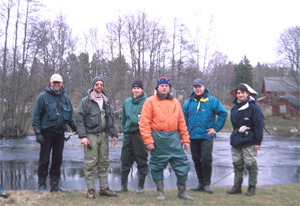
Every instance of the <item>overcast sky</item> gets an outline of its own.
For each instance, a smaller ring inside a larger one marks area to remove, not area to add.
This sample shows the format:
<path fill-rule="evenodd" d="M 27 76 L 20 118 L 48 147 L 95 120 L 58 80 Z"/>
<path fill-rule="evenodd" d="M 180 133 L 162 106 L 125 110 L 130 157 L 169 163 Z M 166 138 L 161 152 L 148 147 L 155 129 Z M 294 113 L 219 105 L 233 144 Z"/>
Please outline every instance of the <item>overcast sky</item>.
<path fill-rule="evenodd" d="M 92 27 L 97 27 L 102 30 L 106 23 L 116 20 L 119 10 L 123 15 L 129 11 L 135 13 L 139 10 L 143 10 L 152 17 L 160 18 L 166 24 L 172 25 L 173 19 L 176 18 L 180 19 L 182 23 L 187 24 L 190 29 L 196 12 L 201 11 L 202 22 L 209 22 L 210 16 L 213 15 L 213 22 L 216 48 L 228 56 L 231 61 L 238 64 L 245 54 L 254 67 L 257 62 L 264 63 L 273 63 L 277 60 L 275 50 L 280 33 L 285 29 L 293 26 L 300 25 L 300 0 L 146 0 L 53 0 L 43 0 L 43 2 L 50 11 L 44 15 L 54 16 L 62 12 L 63 15 L 67 15 L 67 21 L 77 34 L 87 31 Z"/>

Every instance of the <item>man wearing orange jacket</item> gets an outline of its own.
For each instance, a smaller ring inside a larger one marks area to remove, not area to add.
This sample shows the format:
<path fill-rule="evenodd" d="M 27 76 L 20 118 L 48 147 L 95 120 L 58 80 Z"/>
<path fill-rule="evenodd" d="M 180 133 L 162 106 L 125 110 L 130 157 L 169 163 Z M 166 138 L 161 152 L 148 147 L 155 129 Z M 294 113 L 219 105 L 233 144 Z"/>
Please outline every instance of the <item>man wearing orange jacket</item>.
<path fill-rule="evenodd" d="M 145 101 L 141 114 L 140 123 L 139 127 L 145 145 L 150 151 L 151 157 L 149 163 L 153 180 L 156 184 L 158 197 L 157 200 L 165 200 L 163 178 L 163 171 L 167 166 L 170 163 L 177 177 L 178 197 L 184 199 L 193 201 L 194 199 L 186 193 L 186 184 L 188 173 L 190 169 L 189 161 L 183 149 L 188 150 L 190 141 L 183 113 L 179 101 L 170 94 L 171 82 L 169 78 L 161 77 L 158 81 L 156 89 L 157 90 L 156 95 L 152 96 Z"/>

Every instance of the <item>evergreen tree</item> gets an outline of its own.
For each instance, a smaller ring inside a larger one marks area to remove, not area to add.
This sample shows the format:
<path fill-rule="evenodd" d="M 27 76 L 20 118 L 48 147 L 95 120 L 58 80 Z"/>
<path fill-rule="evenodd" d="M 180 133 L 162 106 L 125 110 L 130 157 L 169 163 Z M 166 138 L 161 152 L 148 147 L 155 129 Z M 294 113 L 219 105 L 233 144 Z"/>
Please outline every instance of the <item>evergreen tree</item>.
<path fill-rule="evenodd" d="M 249 60 L 248 60 L 245 55 L 238 65 L 235 65 L 235 85 L 237 85 L 240 83 L 245 83 L 252 87 L 253 87 L 253 69 L 252 65 L 251 65 Z"/>

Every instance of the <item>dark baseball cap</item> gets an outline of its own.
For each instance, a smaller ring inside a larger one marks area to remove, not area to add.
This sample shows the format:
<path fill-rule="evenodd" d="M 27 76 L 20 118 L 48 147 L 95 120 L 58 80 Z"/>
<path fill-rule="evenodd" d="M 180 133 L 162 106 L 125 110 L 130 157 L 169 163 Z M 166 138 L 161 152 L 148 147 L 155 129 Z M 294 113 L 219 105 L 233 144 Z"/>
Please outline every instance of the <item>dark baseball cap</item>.
<path fill-rule="evenodd" d="M 204 81 L 201 79 L 195 79 L 193 82 L 193 86 L 199 85 L 201 85 L 199 86 L 204 85 Z"/>

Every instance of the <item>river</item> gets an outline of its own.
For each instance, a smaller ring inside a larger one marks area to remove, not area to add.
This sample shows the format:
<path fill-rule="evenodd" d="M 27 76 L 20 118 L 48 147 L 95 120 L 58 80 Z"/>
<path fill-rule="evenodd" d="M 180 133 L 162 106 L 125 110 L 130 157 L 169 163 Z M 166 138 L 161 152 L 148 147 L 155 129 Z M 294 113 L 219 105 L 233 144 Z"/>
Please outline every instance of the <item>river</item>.
<path fill-rule="evenodd" d="M 261 149 L 258 154 L 258 186 L 290 183 L 300 183 L 300 135 L 287 139 L 293 135 L 292 133 L 273 133 L 270 135 L 265 133 Z M 37 172 L 39 152 L 39 145 L 35 140 L 35 136 L 28 136 L 22 139 L 0 139 L 0 184 L 3 190 L 18 190 L 22 189 L 37 190 Z M 86 189 L 83 170 L 83 148 L 80 144 L 80 140 L 75 134 L 70 140 L 65 143 L 63 162 L 61 169 L 61 185 L 69 190 Z M 217 186 L 233 185 L 233 180 L 234 176 L 229 141 L 229 137 L 230 133 L 220 132 L 214 142 L 213 158 L 212 187 Z M 120 158 L 123 135 L 121 134 L 115 147 L 110 146 L 110 159 L 111 163 L 108 172 L 109 185 L 111 189 L 116 189 L 120 187 Z M 164 171 L 164 180 L 165 188 L 176 188 L 176 177 L 174 172 L 170 165 Z M 197 179 L 190 151 L 189 149 L 186 153 L 191 165 L 191 169 L 188 176 L 187 187 L 192 187 L 196 185 Z M 135 163 L 129 175 L 128 187 L 131 189 L 136 188 L 138 180 L 136 164 Z M 145 184 L 145 189 L 152 189 L 156 188 L 149 171 Z M 248 185 L 248 173 L 246 169 L 244 172 L 244 186 Z M 98 181 L 96 181 L 96 189 L 99 189 Z M 47 181 L 47 189 L 49 189 L 49 185 Z M 112 145 L 111 137 L 109 144 Z"/>

